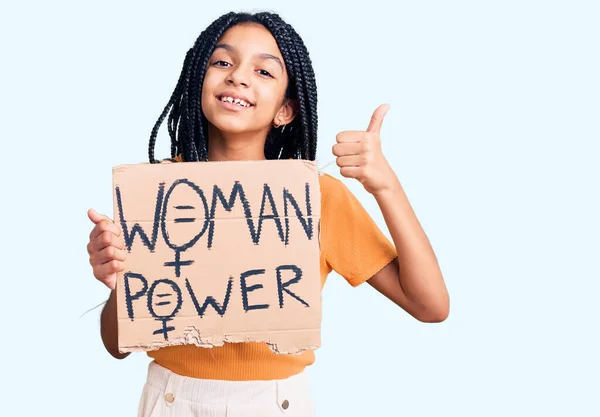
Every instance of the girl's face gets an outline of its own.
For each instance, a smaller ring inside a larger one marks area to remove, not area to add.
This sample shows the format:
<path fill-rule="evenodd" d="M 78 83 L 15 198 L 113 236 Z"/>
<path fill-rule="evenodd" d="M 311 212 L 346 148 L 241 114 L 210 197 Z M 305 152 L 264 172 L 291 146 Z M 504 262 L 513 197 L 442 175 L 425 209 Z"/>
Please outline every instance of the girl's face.
<path fill-rule="evenodd" d="M 287 124 L 294 118 L 294 105 L 283 98 L 288 84 L 288 77 L 283 58 L 275 40 L 269 31 L 261 25 L 253 24 L 241 24 L 228 29 L 217 43 L 215 50 L 209 60 L 202 88 L 202 109 L 207 120 L 223 134 L 264 133 L 264 138 L 274 124 Z"/>

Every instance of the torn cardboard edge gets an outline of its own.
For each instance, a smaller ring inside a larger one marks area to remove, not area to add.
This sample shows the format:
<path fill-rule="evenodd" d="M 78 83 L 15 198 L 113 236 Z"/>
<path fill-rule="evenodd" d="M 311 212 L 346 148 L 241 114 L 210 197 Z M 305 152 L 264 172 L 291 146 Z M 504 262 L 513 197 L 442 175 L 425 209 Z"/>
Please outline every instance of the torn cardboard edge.
<path fill-rule="evenodd" d="M 310 329 L 306 330 L 307 340 L 313 340 L 317 339 L 318 343 L 299 346 L 279 341 L 278 333 L 284 334 L 289 331 L 276 332 L 278 331 L 260 332 L 264 335 L 256 335 L 250 338 L 247 333 L 203 336 L 199 330 L 193 327 L 187 329 L 181 337 L 171 340 L 168 345 L 153 343 L 119 347 L 119 353 L 142 352 L 157 350 L 165 347 L 187 345 L 193 345 L 200 348 L 207 348 L 220 347 L 227 343 L 237 343 L 256 342 L 265 343 L 274 353 L 279 354 L 298 355 L 309 350 L 315 350 L 321 347 L 320 330 Z"/>

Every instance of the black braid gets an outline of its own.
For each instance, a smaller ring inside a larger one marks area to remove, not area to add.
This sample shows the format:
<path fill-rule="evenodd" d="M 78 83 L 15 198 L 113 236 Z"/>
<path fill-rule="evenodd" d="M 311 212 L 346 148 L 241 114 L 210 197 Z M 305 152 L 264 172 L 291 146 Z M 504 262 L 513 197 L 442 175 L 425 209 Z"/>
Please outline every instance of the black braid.
<path fill-rule="evenodd" d="M 168 132 L 171 139 L 171 158 L 181 154 L 183 161 L 199 161 L 208 159 L 208 125 L 201 108 L 202 86 L 209 59 L 217 42 L 228 29 L 240 23 L 257 23 L 268 29 L 276 40 L 285 62 L 289 78 L 286 99 L 297 100 L 299 113 L 283 132 L 274 128 L 269 132 L 265 146 L 265 156 L 269 159 L 296 159 L 315 160 L 316 154 L 318 121 L 317 112 L 317 88 L 314 72 L 308 52 L 299 34 L 276 13 L 262 12 L 256 14 L 231 12 L 220 17 L 208 26 L 199 36 L 191 49 L 187 52 L 179 79 L 169 101 L 152 129 L 149 144 L 149 158 L 151 163 L 159 162 L 153 158 L 157 135 L 160 127 L 168 113 Z"/>

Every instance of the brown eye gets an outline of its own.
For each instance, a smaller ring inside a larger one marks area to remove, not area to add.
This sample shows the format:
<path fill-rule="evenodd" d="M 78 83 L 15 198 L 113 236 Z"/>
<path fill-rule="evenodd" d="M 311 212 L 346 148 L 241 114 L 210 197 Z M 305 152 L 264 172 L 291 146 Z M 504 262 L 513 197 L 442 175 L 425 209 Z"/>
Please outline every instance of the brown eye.
<path fill-rule="evenodd" d="M 213 65 L 222 67 L 226 67 L 230 65 L 232 65 L 225 61 L 219 60 L 214 62 Z"/>
<path fill-rule="evenodd" d="M 258 70 L 259 74 L 265 76 L 273 78 L 271 74 L 268 71 L 264 70 L 260 69 L 262 70 Z"/>

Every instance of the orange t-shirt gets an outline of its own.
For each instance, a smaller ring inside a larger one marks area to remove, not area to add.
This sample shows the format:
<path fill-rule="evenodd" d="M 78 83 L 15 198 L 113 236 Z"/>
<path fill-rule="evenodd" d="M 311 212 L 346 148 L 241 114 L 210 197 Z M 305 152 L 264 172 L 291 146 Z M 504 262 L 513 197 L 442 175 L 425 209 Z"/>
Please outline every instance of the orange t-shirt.
<path fill-rule="evenodd" d="M 394 246 L 384 235 L 357 199 L 342 182 L 324 173 L 320 177 L 321 203 L 321 232 L 320 277 L 322 287 L 329 273 L 334 270 L 342 276 L 353 286 L 357 286 L 370 278 L 395 258 L 397 254 Z M 298 355 L 276 354 L 265 343 L 248 342 L 244 343 L 226 343 L 220 347 L 204 348 L 191 345 L 171 346 L 147 352 L 158 364 L 177 374 L 195 378 L 229 380 L 269 380 L 286 378 L 301 372 L 315 361 L 314 351 L 308 350 Z"/>

